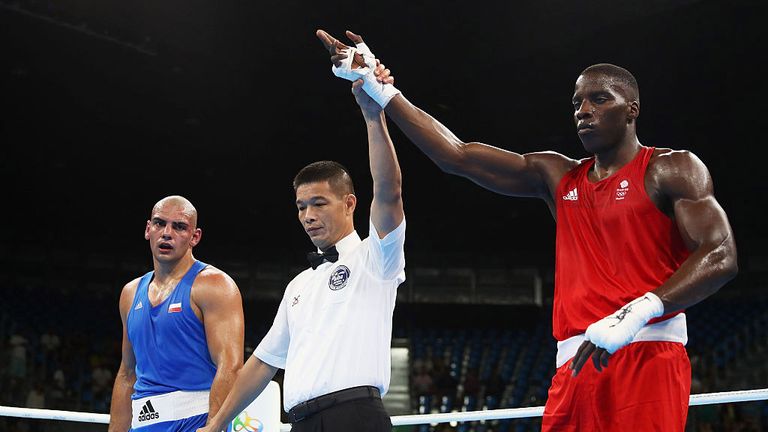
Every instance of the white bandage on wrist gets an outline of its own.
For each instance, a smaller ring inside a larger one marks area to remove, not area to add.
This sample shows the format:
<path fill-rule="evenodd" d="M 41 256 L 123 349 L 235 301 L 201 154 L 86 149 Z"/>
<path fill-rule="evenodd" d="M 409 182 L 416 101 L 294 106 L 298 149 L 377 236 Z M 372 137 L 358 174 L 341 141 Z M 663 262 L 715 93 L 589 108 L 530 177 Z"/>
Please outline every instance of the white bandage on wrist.
<path fill-rule="evenodd" d="M 391 84 L 386 84 L 378 81 L 372 71 L 363 78 L 363 90 L 376 102 L 384 109 L 392 98 L 401 92 Z"/>
<path fill-rule="evenodd" d="M 660 298 L 651 292 L 647 293 L 627 304 L 612 314 L 590 325 L 587 329 L 585 335 L 586 339 L 598 347 L 602 348 L 612 354 L 621 348 L 631 343 L 638 331 L 646 325 L 649 320 L 663 315 L 664 307 Z"/>
<path fill-rule="evenodd" d="M 349 47 L 342 52 L 348 56 L 341 63 L 339 67 L 332 65 L 332 72 L 338 77 L 352 81 L 363 80 L 363 90 L 376 102 L 383 108 L 385 107 L 392 98 L 401 92 L 392 85 L 378 82 L 374 73 L 376 66 L 376 62 L 375 57 L 365 43 L 356 44 L 356 48 Z M 355 53 L 361 54 L 367 67 L 353 69 L 352 65 Z"/>

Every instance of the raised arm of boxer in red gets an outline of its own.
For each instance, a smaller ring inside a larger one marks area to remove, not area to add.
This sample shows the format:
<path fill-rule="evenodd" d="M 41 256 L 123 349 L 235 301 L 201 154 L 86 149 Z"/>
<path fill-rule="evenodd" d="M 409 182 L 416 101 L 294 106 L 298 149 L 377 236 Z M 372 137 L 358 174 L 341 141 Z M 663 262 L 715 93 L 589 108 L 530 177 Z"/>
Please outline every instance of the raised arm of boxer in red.
<path fill-rule="evenodd" d="M 577 161 L 553 152 L 521 154 L 477 142 L 464 142 L 437 120 L 411 103 L 400 94 L 393 97 L 385 107 L 386 114 L 391 118 L 412 142 L 445 172 L 465 177 L 485 188 L 501 194 L 512 196 L 538 197 L 547 201 L 554 212 L 551 202 L 554 189 L 562 175 L 578 163 Z M 342 51 L 349 47 L 322 30 L 317 30 L 317 36 L 332 55 L 330 60 L 338 65 L 346 56 Z M 347 32 L 347 36 L 355 43 L 363 43 L 362 37 L 351 32 Z"/>

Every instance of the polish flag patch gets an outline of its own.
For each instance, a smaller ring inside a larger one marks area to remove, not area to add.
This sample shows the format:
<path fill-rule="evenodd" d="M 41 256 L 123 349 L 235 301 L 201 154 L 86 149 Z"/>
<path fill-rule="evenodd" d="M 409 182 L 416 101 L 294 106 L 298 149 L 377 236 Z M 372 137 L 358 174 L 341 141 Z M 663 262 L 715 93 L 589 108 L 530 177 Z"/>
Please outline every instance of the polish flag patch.
<path fill-rule="evenodd" d="M 168 309 L 168 313 L 172 313 L 181 312 L 182 310 L 181 303 L 174 303 L 170 304 Z"/>

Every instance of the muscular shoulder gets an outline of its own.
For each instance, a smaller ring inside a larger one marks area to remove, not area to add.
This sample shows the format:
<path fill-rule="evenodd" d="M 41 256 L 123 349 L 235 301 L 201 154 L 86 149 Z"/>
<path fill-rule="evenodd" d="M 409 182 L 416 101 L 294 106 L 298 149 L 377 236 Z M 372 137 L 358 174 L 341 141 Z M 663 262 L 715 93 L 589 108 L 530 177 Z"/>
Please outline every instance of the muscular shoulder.
<path fill-rule="evenodd" d="M 541 174 L 545 181 L 548 187 L 550 192 L 553 192 L 564 175 L 569 171 L 580 164 L 583 160 L 573 159 L 562 154 L 552 151 L 544 151 L 540 152 L 528 153 L 524 155 L 528 164 L 537 172 Z"/>
<path fill-rule="evenodd" d="M 228 274 L 217 268 L 212 266 L 208 266 L 198 274 L 193 284 L 191 294 L 193 301 L 200 306 L 204 306 L 208 303 L 220 299 L 224 302 L 226 298 L 240 297 L 240 292 L 236 283 Z"/>
<path fill-rule="evenodd" d="M 694 167 L 698 164 L 704 165 L 699 158 L 693 153 L 687 150 L 678 150 L 667 148 L 656 148 L 649 162 L 648 169 L 663 172 L 679 173 Z"/>
<path fill-rule="evenodd" d="M 673 198 L 696 198 L 711 194 L 712 190 L 712 181 L 706 165 L 693 153 L 687 150 L 675 150 L 667 148 L 657 148 L 649 161 L 647 175 L 650 185 L 663 194 Z"/>
<path fill-rule="evenodd" d="M 135 293 L 141 279 L 141 277 L 138 277 L 125 284 L 122 290 L 122 295 L 132 294 Z"/>
<path fill-rule="evenodd" d="M 579 164 L 580 160 L 573 159 L 562 154 L 552 151 L 544 151 L 538 152 L 526 153 L 524 156 L 528 162 L 531 165 L 542 170 L 553 169 L 563 170 L 566 172 Z"/>
<path fill-rule="evenodd" d="M 119 303 L 119 308 L 122 316 L 126 316 L 129 309 L 133 302 L 141 277 L 138 277 L 124 285 L 121 292 Z"/>

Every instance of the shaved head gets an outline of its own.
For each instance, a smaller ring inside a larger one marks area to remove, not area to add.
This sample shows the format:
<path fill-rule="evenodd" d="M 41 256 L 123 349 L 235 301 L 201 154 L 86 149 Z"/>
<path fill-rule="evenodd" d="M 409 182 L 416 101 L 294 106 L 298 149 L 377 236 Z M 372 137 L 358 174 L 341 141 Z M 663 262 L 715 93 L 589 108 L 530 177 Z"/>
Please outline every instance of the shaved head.
<path fill-rule="evenodd" d="M 179 195 L 171 195 L 162 199 L 155 204 L 152 210 L 152 214 L 150 217 L 162 209 L 174 207 L 180 209 L 190 220 L 191 225 L 196 228 L 197 224 L 197 210 L 189 200 Z"/>

